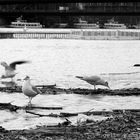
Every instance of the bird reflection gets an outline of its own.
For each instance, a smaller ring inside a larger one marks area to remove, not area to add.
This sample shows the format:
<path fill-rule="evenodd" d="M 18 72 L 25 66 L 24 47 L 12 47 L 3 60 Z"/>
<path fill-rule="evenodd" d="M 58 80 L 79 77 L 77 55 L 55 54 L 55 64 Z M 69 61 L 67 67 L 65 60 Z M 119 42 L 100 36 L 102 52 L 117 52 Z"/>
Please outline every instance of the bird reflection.
<path fill-rule="evenodd" d="M 98 95 L 93 95 L 89 94 L 91 95 L 84 96 L 89 99 L 93 99 L 97 101 L 101 101 L 103 97 L 104 96 Z"/>

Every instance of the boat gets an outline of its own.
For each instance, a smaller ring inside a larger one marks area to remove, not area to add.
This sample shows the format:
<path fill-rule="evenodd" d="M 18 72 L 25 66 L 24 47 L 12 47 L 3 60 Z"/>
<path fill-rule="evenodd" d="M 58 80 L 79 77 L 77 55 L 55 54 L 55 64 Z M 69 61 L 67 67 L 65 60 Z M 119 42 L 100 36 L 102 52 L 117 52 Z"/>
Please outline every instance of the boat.
<path fill-rule="evenodd" d="M 19 17 L 15 20 L 17 21 L 11 22 L 11 23 L 10 27 L 13 28 L 42 28 L 43 26 L 38 22 L 27 22 L 27 20 L 23 20 L 22 17 L 23 16 Z"/>
<path fill-rule="evenodd" d="M 69 25 L 66 23 L 60 23 L 59 26 L 59 28 L 65 28 Z"/>
<path fill-rule="evenodd" d="M 125 24 L 117 23 L 119 22 L 114 21 L 114 19 L 110 19 L 112 20 L 108 20 L 108 23 L 104 23 L 104 24 L 103 28 L 108 29 L 126 29 L 127 28 Z"/>
<path fill-rule="evenodd" d="M 140 29 L 140 23 L 136 24 L 138 25 L 133 25 L 133 28 L 136 29 Z"/>
<path fill-rule="evenodd" d="M 85 29 L 99 29 L 99 25 L 95 23 L 88 23 L 87 21 L 79 19 L 79 22 L 78 23 L 74 23 L 74 27 L 76 28 Z"/>

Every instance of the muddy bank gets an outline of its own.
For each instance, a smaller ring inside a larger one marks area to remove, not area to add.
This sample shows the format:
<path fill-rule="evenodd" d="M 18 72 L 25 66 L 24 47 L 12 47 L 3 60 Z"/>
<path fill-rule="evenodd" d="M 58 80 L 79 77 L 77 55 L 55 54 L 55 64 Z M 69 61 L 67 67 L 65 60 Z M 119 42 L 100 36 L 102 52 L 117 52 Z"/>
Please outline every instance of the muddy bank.
<path fill-rule="evenodd" d="M 94 95 L 95 93 L 95 95 L 99 94 L 104 95 L 116 95 L 125 96 L 136 95 L 140 95 L 140 89 L 138 88 L 131 88 L 129 89 L 117 89 L 113 90 L 103 89 L 92 90 L 88 89 L 71 89 L 72 92 L 76 94 L 83 94 L 88 95 L 89 94 Z"/>
<path fill-rule="evenodd" d="M 140 112 L 136 112 L 126 111 L 125 112 L 117 113 L 113 113 L 111 117 L 105 120 L 101 121 L 94 121 L 86 120 L 85 122 L 81 122 L 77 123 L 77 126 L 73 126 L 68 123 L 59 124 L 56 126 L 39 126 L 35 129 L 25 130 L 10 130 L 10 131 L 3 129 L 5 128 L 0 127 L 0 139 L 9 140 L 13 139 L 14 140 L 61 140 L 66 139 L 70 140 L 74 139 L 87 140 L 95 139 L 97 140 L 101 139 L 110 140 L 118 140 L 122 139 L 125 140 L 140 139 L 140 134 L 139 136 L 140 130 Z"/>
<path fill-rule="evenodd" d="M 51 118 L 52 117 L 62 117 L 67 119 L 62 123 L 55 126 L 38 126 L 37 125 L 35 129 L 17 130 L 7 130 L 2 127 L 0 127 L 0 139 L 3 140 L 56 140 L 60 140 L 66 139 L 71 140 L 75 139 L 84 140 L 89 140 L 93 139 L 100 140 L 125 140 L 140 139 L 140 109 L 135 109 L 127 110 L 129 109 L 125 110 L 119 110 L 105 111 L 107 110 L 99 111 L 92 111 L 82 112 L 82 114 L 87 115 L 100 115 L 105 116 L 108 118 L 105 120 L 99 121 L 87 120 L 82 122 L 78 121 L 76 126 L 72 125 L 69 121 L 69 117 L 75 116 L 79 114 L 77 113 L 69 114 L 65 114 L 64 112 L 59 115 L 53 114 L 49 114 Z M 102 89 L 95 90 L 83 89 L 76 88 L 78 89 L 61 89 L 56 87 L 56 85 L 51 85 L 47 86 L 43 85 L 39 85 L 37 86 L 42 92 L 42 94 L 62 94 L 60 93 L 72 94 L 72 93 L 85 95 L 90 94 L 114 95 L 128 96 L 135 95 L 140 95 L 140 89 L 135 88 L 131 89 L 118 89 L 114 90 Z M 13 87 L 0 87 L 0 91 L 5 92 L 13 93 L 14 92 L 22 92 L 21 87 L 17 86 Z M 3 103 L 5 104 L 0 103 L 0 109 L 7 109 L 12 112 L 22 108 L 17 106 L 14 106 L 9 103 Z M 36 114 L 31 110 L 27 110 L 27 108 L 23 108 L 28 111 L 28 112 L 25 113 L 29 113 L 35 115 L 39 117 L 45 116 L 41 114 Z M 46 117 L 48 116 L 47 114 Z"/>
<path fill-rule="evenodd" d="M 70 94 L 72 93 L 86 95 L 90 94 L 92 95 L 96 94 L 95 95 L 99 94 L 104 95 L 116 95 L 125 96 L 136 95 L 140 95 L 140 88 L 136 88 L 122 89 L 113 89 L 115 90 L 107 89 L 99 89 L 95 90 L 91 89 L 84 89 L 78 88 L 74 89 L 70 88 L 70 89 L 57 88 L 57 86 L 55 85 L 37 85 L 36 87 L 40 89 L 42 92 L 42 94 L 59 94 L 63 93 Z M 14 86 L 10 87 L 0 87 L 0 92 L 5 92 L 12 93 L 16 92 L 20 93 L 22 92 L 21 87 L 22 86 Z"/>

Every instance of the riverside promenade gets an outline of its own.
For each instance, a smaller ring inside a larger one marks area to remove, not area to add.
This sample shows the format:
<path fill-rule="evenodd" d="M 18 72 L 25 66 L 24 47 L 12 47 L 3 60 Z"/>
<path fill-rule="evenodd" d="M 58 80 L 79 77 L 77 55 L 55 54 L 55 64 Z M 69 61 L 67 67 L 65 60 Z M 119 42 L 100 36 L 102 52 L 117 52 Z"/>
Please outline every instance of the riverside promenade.
<path fill-rule="evenodd" d="M 38 29 L 20 28 L 0 28 L 0 39 L 5 39 L 9 38 L 16 39 L 77 39 L 94 40 L 140 40 L 140 29 L 49 29 L 46 28 L 42 29 Z"/>

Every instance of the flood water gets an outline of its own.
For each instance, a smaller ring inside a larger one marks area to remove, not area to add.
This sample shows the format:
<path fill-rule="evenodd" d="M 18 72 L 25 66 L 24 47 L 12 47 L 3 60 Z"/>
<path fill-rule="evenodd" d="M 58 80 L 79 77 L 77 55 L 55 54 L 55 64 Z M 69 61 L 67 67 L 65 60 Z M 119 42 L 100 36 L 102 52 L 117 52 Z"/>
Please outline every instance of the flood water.
<path fill-rule="evenodd" d="M 89 75 L 98 75 L 109 82 L 111 89 L 130 88 L 140 87 L 140 67 L 133 67 L 133 65 L 140 62 L 140 41 L 108 41 L 74 40 L 43 40 L 39 39 L 27 40 L 17 39 L 13 40 L 6 39 L 4 40 L 0 40 L 0 61 L 5 61 L 8 63 L 19 60 L 28 60 L 32 62 L 30 63 L 17 66 L 17 70 L 18 74 L 16 75 L 15 80 L 19 79 L 23 79 L 26 75 L 30 76 L 32 80 L 32 84 L 36 85 L 47 84 L 55 84 L 61 88 L 84 88 L 93 89 L 93 87 L 87 83 L 76 78 L 74 76 Z M 139 104 L 140 97 L 138 96 L 129 97 L 111 96 L 98 96 L 67 94 L 62 94 L 58 95 L 39 95 L 34 98 L 32 102 L 34 106 L 60 106 L 64 108 L 60 111 L 48 110 L 50 111 L 42 110 L 35 110 L 35 112 L 44 114 L 64 112 L 80 112 L 87 111 L 94 108 L 94 110 L 100 110 L 104 109 L 109 110 L 119 108 L 140 108 L 140 102 Z M 34 127 L 37 125 L 54 124 L 65 120 L 59 118 L 41 117 L 25 113 L 23 110 L 19 110 L 18 113 L 11 113 L 8 111 L 0 111 L 1 118 L 0 119 L 0 125 L 8 129 L 22 129 Z M 21 93 L 0 93 L 1 95 L 0 102 L 12 102 L 12 104 L 23 106 L 27 105 L 29 99 Z M 1 75 L 4 71 L 4 68 L 1 65 L 0 70 Z M 76 122 L 77 118 L 71 118 L 70 121 Z M 100 116 L 96 117 L 93 119 L 100 119 Z M 19 86 L 23 82 L 18 82 Z M 98 86 L 100 88 L 104 87 Z"/>

